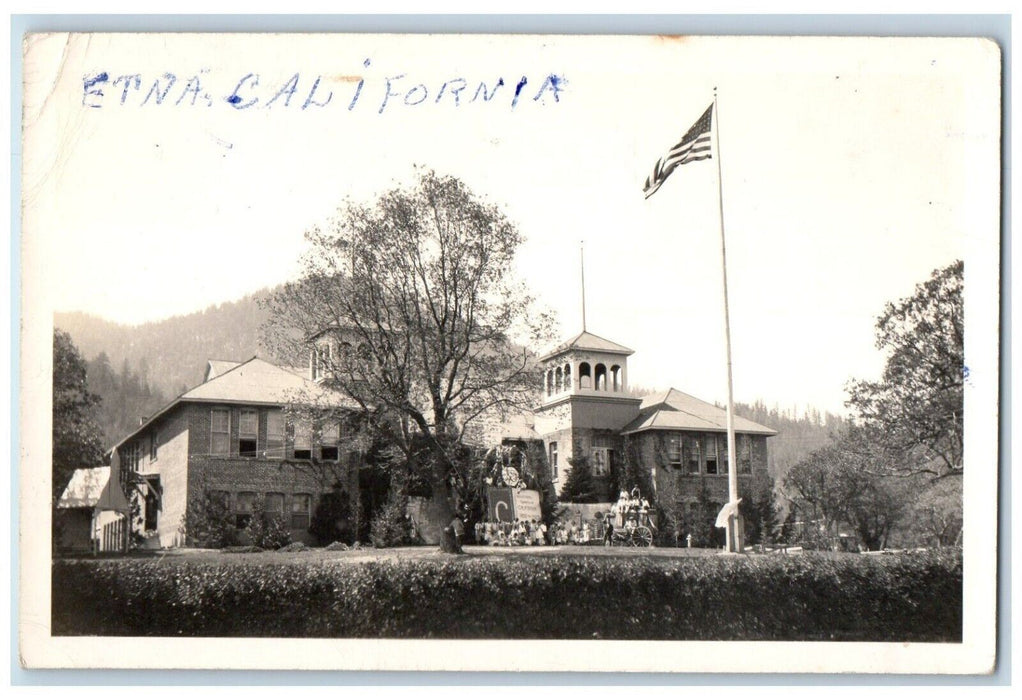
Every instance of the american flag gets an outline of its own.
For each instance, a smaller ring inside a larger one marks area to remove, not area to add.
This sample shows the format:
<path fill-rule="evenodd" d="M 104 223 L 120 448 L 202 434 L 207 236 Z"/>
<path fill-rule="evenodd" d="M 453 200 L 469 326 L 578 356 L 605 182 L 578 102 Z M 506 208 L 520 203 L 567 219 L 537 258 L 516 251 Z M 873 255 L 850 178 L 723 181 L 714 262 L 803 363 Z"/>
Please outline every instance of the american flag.
<path fill-rule="evenodd" d="M 713 107 L 712 103 L 702 115 L 685 134 L 677 145 L 673 146 L 654 166 L 652 174 L 646 179 L 643 191 L 647 199 L 655 193 L 677 166 L 694 161 L 711 159 L 711 129 Z"/>

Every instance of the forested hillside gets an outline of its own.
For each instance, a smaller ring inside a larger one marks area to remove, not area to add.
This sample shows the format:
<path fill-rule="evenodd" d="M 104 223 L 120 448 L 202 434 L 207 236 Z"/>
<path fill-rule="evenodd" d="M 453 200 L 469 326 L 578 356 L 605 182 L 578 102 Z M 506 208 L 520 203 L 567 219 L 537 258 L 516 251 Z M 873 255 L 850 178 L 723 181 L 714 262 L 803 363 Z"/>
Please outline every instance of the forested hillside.
<path fill-rule="evenodd" d="M 127 435 L 142 417 L 150 415 L 181 393 L 201 382 L 207 359 L 245 360 L 255 355 L 268 356 L 259 344 L 260 328 L 268 316 L 257 302 L 271 292 L 264 290 L 238 300 L 217 305 L 199 312 L 134 326 L 119 324 L 79 312 L 55 314 L 55 327 L 68 332 L 87 363 L 88 389 L 102 398 L 97 417 L 103 433 L 104 447 L 108 448 Z"/>
<path fill-rule="evenodd" d="M 103 447 L 107 449 L 126 436 L 138 425 L 141 418 L 151 415 L 168 402 L 170 397 L 150 382 L 146 361 L 143 357 L 140 370 L 135 370 L 124 359 L 118 372 L 114 370 L 106 353 L 102 351 L 97 357 L 87 360 L 87 380 L 90 391 L 102 398 L 95 415 L 103 434 Z"/>
<path fill-rule="evenodd" d="M 810 408 L 799 414 L 795 409 L 783 410 L 776 406 L 769 408 L 761 400 L 753 404 L 735 403 L 735 413 L 743 417 L 778 431 L 777 435 L 769 438 L 768 465 L 771 473 L 779 484 L 790 468 L 814 451 L 831 443 L 833 435 L 841 430 L 846 424 L 845 418 L 828 412 L 821 414 L 818 410 Z"/>
<path fill-rule="evenodd" d="M 121 369 L 126 360 L 129 369 L 147 376 L 152 388 L 172 398 L 200 382 L 208 359 L 246 360 L 255 355 L 265 355 L 259 344 L 260 327 L 267 318 L 267 312 L 260 307 L 258 301 L 268 295 L 270 290 L 262 290 L 237 301 L 220 304 L 198 312 L 134 326 L 119 324 L 79 312 L 55 314 L 55 326 L 68 332 L 84 357 L 91 361 L 105 351 L 110 366 Z"/>

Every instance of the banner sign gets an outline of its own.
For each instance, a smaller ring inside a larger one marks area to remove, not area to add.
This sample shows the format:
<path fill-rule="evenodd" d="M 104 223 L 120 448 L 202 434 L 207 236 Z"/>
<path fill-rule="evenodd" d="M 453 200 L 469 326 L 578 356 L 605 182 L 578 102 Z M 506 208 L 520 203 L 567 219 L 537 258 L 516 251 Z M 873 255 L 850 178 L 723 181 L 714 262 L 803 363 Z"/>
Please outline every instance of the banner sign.
<path fill-rule="evenodd" d="M 488 519 L 492 522 L 513 522 L 515 518 L 515 500 L 512 489 L 508 488 L 487 488 L 488 512 Z"/>
<path fill-rule="evenodd" d="M 538 491 L 534 490 L 521 490 L 514 493 L 515 517 L 523 521 L 540 521 L 542 517 L 540 505 L 540 495 Z"/>
<path fill-rule="evenodd" d="M 739 498 L 737 501 L 729 502 L 724 505 L 718 515 L 714 527 L 721 528 L 727 527 L 728 520 L 733 516 L 737 516 L 739 511 L 739 505 L 743 499 Z"/>

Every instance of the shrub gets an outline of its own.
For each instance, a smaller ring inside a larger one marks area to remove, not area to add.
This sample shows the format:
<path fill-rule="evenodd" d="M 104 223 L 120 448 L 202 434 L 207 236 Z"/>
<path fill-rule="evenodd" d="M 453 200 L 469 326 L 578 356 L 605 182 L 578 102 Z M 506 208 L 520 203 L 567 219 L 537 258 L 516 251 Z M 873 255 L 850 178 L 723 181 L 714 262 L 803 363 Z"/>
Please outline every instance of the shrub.
<path fill-rule="evenodd" d="M 239 545 L 239 533 L 235 525 L 228 498 L 224 492 L 204 490 L 200 498 L 189 500 L 181 530 L 189 545 L 197 547 L 205 547 L 218 549 Z"/>
<path fill-rule="evenodd" d="M 374 547 L 381 548 L 401 546 L 410 543 L 409 528 L 409 522 L 406 515 L 407 505 L 407 500 L 395 491 L 374 517 L 371 526 L 370 539 Z"/>
<path fill-rule="evenodd" d="M 962 639 L 962 550 L 940 550 L 875 557 L 821 553 L 796 556 L 649 558 L 597 556 L 438 557 L 434 559 L 359 562 L 225 561 L 209 563 L 181 558 L 152 559 L 56 560 L 52 570 L 52 628 L 55 635 L 503 638 L 729 640 L 954 642 Z"/>
<path fill-rule="evenodd" d="M 254 504 L 253 515 L 246 528 L 245 532 L 253 545 L 266 549 L 277 549 L 291 543 L 292 539 L 289 524 L 281 513 L 267 511 L 264 499 L 259 499 Z"/>
<path fill-rule="evenodd" d="M 342 541 L 350 543 L 356 537 L 351 519 L 351 508 L 349 494 L 342 489 L 336 488 L 334 490 L 321 495 L 314 511 L 309 530 L 319 543 Z"/>
<path fill-rule="evenodd" d="M 302 542 L 293 542 L 283 546 L 278 549 L 278 551 L 283 552 L 299 552 L 308 551 L 310 548 Z"/>

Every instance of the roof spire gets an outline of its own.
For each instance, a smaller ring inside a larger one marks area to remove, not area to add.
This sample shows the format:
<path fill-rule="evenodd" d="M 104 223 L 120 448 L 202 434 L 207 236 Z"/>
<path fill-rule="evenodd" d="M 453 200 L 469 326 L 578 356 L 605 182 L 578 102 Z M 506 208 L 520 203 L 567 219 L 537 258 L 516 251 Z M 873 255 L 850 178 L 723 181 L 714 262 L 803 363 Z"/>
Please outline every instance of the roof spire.
<path fill-rule="evenodd" d="M 580 257 L 581 279 L 582 325 L 582 331 L 586 332 L 586 318 L 585 295 L 584 261 L 584 240 L 580 242 Z"/>

